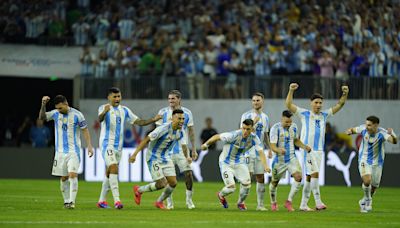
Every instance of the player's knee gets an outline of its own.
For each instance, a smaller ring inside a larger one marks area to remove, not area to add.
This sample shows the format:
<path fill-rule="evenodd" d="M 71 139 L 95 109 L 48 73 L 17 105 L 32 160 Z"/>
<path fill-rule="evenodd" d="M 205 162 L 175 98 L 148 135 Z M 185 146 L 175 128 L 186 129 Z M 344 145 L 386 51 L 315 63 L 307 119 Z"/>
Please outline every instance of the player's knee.
<path fill-rule="evenodd" d="M 300 173 L 297 173 L 293 174 L 293 177 L 296 182 L 301 182 L 302 180 L 301 174 Z"/>
<path fill-rule="evenodd" d="M 265 182 L 264 175 L 265 174 L 257 174 L 256 177 L 257 182 L 260 183 L 264 183 Z"/>
<path fill-rule="evenodd" d="M 77 173 L 71 172 L 69 173 L 68 174 L 69 178 L 75 178 L 79 175 Z"/>
<path fill-rule="evenodd" d="M 186 179 L 193 179 L 193 172 L 190 170 L 186 171 L 184 173 Z"/>
<path fill-rule="evenodd" d="M 245 188 L 250 188 L 251 186 L 251 182 L 245 182 L 240 184 Z"/>
<path fill-rule="evenodd" d="M 68 180 L 69 177 L 67 176 L 63 176 L 60 178 L 63 182 Z"/>
<path fill-rule="evenodd" d="M 166 179 L 164 177 L 163 179 L 157 180 L 156 183 L 156 187 L 157 189 L 161 189 L 165 187 L 168 183 Z"/>
<path fill-rule="evenodd" d="M 319 178 L 319 173 L 317 172 L 313 173 L 310 175 L 312 178 Z"/>
<path fill-rule="evenodd" d="M 118 165 L 117 164 L 113 164 L 109 166 L 109 173 L 112 174 L 118 174 Z"/>
<path fill-rule="evenodd" d="M 271 182 L 271 186 L 272 184 L 275 188 L 278 184 L 279 182 L 279 180 L 272 180 Z"/>
<path fill-rule="evenodd" d="M 168 180 L 167 183 L 168 185 L 174 188 L 175 186 L 176 188 L 177 182 L 176 178 L 175 180 Z"/>

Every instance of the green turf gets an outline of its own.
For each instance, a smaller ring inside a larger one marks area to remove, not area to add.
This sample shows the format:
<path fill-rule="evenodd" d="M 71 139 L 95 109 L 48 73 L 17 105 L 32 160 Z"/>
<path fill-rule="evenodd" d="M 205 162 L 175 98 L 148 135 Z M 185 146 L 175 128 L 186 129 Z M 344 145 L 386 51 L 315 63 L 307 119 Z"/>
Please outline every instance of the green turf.
<path fill-rule="evenodd" d="M 188 227 L 192 228 L 199 227 L 205 228 L 212 227 L 265 227 L 269 226 L 290 227 L 383 227 L 400 227 L 400 188 L 392 188 L 382 187 L 374 197 L 374 211 L 365 215 L 359 212 L 358 201 L 362 195 L 361 187 L 337 187 L 327 186 L 321 187 L 322 197 L 329 208 L 325 211 L 308 213 L 298 212 L 288 213 L 282 205 L 289 191 L 289 186 L 278 186 L 278 200 L 280 207 L 279 212 L 260 212 L 255 210 L 256 197 L 254 185 L 246 202 L 249 210 L 244 212 L 238 210 L 235 203 L 238 196 L 238 191 L 227 198 L 230 205 L 230 209 L 225 209 L 220 206 L 215 194 L 222 186 L 222 183 L 195 183 L 194 202 L 197 208 L 193 210 L 186 209 L 184 183 L 180 182 L 174 194 L 175 207 L 174 211 L 162 211 L 152 206 L 155 200 L 161 192 L 144 193 L 140 207 L 134 204 L 131 190 L 133 183 L 120 183 L 121 199 L 125 206 L 123 210 L 109 209 L 99 209 L 95 207 L 100 191 L 101 183 L 80 181 L 77 202 L 75 210 L 64 210 L 58 180 L 12 180 L 0 179 L 0 227 L 57 227 L 61 226 L 102 227 L 118 226 L 135 227 Z M 297 210 L 301 197 L 301 191 L 293 200 Z M 268 193 L 266 195 L 266 206 L 270 206 Z M 308 206 L 314 206 L 313 198 Z M 112 202 L 111 192 L 108 201 Z"/>

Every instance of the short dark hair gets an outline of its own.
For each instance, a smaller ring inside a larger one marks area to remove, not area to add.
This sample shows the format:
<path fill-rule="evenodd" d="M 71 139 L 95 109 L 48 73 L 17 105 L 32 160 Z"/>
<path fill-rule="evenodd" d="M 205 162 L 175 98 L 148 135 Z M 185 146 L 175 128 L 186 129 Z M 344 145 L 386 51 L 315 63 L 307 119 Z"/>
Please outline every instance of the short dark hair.
<path fill-rule="evenodd" d="M 368 121 L 370 121 L 374 124 L 379 124 L 380 121 L 378 117 L 374 116 L 369 116 L 365 119 Z"/>
<path fill-rule="evenodd" d="M 119 88 L 115 87 L 112 87 L 108 89 L 108 95 L 112 93 L 120 93 L 121 92 Z"/>
<path fill-rule="evenodd" d="M 263 97 L 261 98 L 264 99 L 264 94 L 260 92 L 256 92 L 252 95 L 255 96 Z"/>
<path fill-rule="evenodd" d="M 290 118 L 294 115 L 293 114 L 292 112 L 288 110 L 284 110 L 282 113 L 282 116 L 289 118 Z"/>
<path fill-rule="evenodd" d="M 174 95 L 178 98 L 181 98 L 182 95 L 180 91 L 178 90 L 172 90 L 170 91 L 169 91 L 168 95 Z"/>
<path fill-rule="evenodd" d="M 54 105 L 57 105 L 58 104 L 67 102 L 67 100 L 65 96 L 61 95 L 58 95 L 54 98 L 53 103 L 54 101 Z"/>
<path fill-rule="evenodd" d="M 323 100 L 324 99 L 322 95 L 318 93 L 314 93 L 310 98 L 311 102 L 312 101 L 316 99 L 322 99 Z"/>
<path fill-rule="evenodd" d="M 173 109 L 172 115 L 179 114 L 184 114 L 183 110 L 181 109 L 175 109 L 174 111 Z"/>
<path fill-rule="evenodd" d="M 251 119 L 246 119 L 241 123 L 248 126 L 253 126 L 254 125 L 254 121 Z"/>

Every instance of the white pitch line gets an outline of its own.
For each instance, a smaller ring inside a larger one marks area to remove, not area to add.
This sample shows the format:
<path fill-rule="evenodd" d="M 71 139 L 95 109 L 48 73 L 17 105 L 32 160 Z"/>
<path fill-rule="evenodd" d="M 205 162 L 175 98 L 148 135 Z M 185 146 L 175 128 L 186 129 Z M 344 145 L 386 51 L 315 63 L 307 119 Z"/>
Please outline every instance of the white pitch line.
<path fill-rule="evenodd" d="M 115 224 L 112 222 L 108 222 L 90 221 L 0 221 L 0 224 Z"/>

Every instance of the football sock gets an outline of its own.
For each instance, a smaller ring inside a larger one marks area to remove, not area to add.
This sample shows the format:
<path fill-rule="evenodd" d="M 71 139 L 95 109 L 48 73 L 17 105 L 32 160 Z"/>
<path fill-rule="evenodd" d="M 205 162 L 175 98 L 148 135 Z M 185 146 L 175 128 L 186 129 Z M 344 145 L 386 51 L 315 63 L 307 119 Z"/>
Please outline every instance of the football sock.
<path fill-rule="evenodd" d="M 240 186 L 240 190 L 238 204 L 243 203 L 247 197 L 249 193 L 250 187 L 250 185 L 246 186 L 245 186 L 241 184 Z"/>
<path fill-rule="evenodd" d="M 319 186 L 318 178 L 311 178 L 310 185 L 312 190 L 316 205 L 321 205 L 322 203 L 320 195 L 320 191 Z"/>
<path fill-rule="evenodd" d="M 152 182 L 152 183 L 142 186 L 139 187 L 139 191 L 140 193 L 147 192 L 151 192 L 157 190 L 156 183 L 157 182 Z"/>
<path fill-rule="evenodd" d="M 60 178 L 60 188 L 64 201 L 64 203 L 69 203 L 70 201 L 70 184 L 68 180 L 64 181 L 63 182 Z"/>
<path fill-rule="evenodd" d="M 302 194 L 302 198 L 300 207 L 306 207 L 308 203 L 310 196 L 311 193 L 310 182 L 306 181 L 304 181 L 303 191 Z"/>
<path fill-rule="evenodd" d="M 301 182 L 293 181 L 291 187 L 288 197 L 288 201 L 291 201 L 292 203 L 293 199 L 293 198 L 300 189 L 301 185 Z"/>
<path fill-rule="evenodd" d="M 223 196 L 224 197 L 234 192 L 235 190 L 235 188 L 231 188 L 225 187 L 220 191 L 220 196 Z"/>
<path fill-rule="evenodd" d="M 114 202 L 116 202 L 120 201 L 119 189 L 118 180 L 118 175 L 116 174 L 110 174 L 109 177 L 109 183 L 112 193 L 114 200 Z"/>
<path fill-rule="evenodd" d="M 364 194 L 364 198 L 367 200 L 371 200 L 371 185 L 368 186 L 368 187 L 364 185 L 364 184 L 363 182 L 362 187 Z"/>
<path fill-rule="evenodd" d="M 106 201 L 106 197 L 109 190 L 110 190 L 109 179 L 107 176 L 105 176 L 102 183 L 102 187 L 99 199 L 99 203 L 100 202 Z"/>
<path fill-rule="evenodd" d="M 174 189 L 174 188 L 169 185 L 168 184 L 165 188 L 165 189 L 160 196 L 157 201 L 160 202 L 164 201 L 166 198 L 170 196 Z"/>
<path fill-rule="evenodd" d="M 269 185 L 270 197 L 271 203 L 275 203 L 276 202 L 277 188 L 278 187 L 274 186 L 271 182 Z"/>
<path fill-rule="evenodd" d="M 74 178 L 69 178 L 70 186 L 70 202 L 75 203 L 76 198 L 78 190 L 78 178 L 76 177 Z"/>
<path fill-rule="evenodd" d="M 257 195 L 257 204 L 258 206 L 263 207 L 264 205 L 264 200 L 265 188 L 265 184 L 263 183 L 258 183 L 257 181 L 256 185 Z"/>

